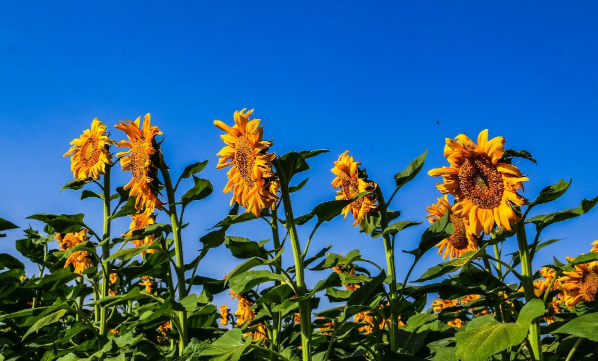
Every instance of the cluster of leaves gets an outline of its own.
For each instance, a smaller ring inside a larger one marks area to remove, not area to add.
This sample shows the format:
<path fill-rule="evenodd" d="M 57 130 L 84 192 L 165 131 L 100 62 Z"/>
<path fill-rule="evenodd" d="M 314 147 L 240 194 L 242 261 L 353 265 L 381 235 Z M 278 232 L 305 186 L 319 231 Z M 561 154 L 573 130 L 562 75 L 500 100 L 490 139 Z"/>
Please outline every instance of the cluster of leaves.
<path fill-rule="evenodd" d="M 530 326 L 546 315 L 554 292 L 526 301 L 520 289 L 524 276 L 515 270 L 522 262 L 518 251 L 503 261 L 502 244 L 513 239 L 515 232 L 498 232 L 489 239 L 479 239 L 480 249 L 432 267 L 414 281 L 409 282 L 412 271 L 425 254 L 454 231 L 448 214 L 423 231 L 418 248 L 407 252 L 415 258 L 402 283 L 384 267 L 362 257 L 359 249 L 343 254 L 330 253 L 332 245 L 313 253 L 308 248 L 317 229 L 337 216 L 363 193 L 350 200 L 326 201 L 294 220 L 285 219 L 276 211 L 263 210 L 260 218 L 268 222 L 271 240 L 257 241 L 231 234 L 233 226 L 258 219 L 251 213 L 240 213 L 236 204 L 227 216 L 199 240 L 201 248 L 191 262 L 177 267 L 173 236 L 178 224 L 154 224 L 125 237 L 104 239 L 90 229 L 93 238 L 66 251 L 56 250 L 53 235 L 88 229 L 83 214 L 69 215 L 36 214 L 29 218 L 44 223 L 43 233 L 28 228 L 15 246 L 21 255 L 40 267 L 38 275 L 26 277 L 23 262 L 8 254 L 0 254 L 0 360 L 86 361 L 103 360 L 277 360 L 296 361 L 307 351 L 313 360 L 431 360 L 440 361 L 527 360 L 535 357 L 530 354 Z M 598 310 L 593 302 L 582 302 L 570 311 L 559 312 L 554 323 L 541 325 L 541 357 L 546 360 L 588 360 L 598 358 Z M 394 251 L 395 238 L 405 229 L 418 226 L 423 222 L 400 220 L 400 212 L 388 209 L 394 195 L 421 171 L 426 157 L 425 152 L 395 176 L 396 189 L 383 208 L 367 214 L 359 228 L 375 240 L 387 240 Z M 578 208 L 527 218 L 530 209 L 554 200 L 565 194 L 571 183 L 562 181 L 544 189 L 528 207 L 521 221 L 536 227 L 533 241 L 527 245 L 530 256 L 558 240 L 541 241 L 541 233 L 549 226 L 584 214 L 596 205 L 598 198 L 583 200 Z M 285 174 L 285 185 L 290 194 L 300 191 L 309 179 L 292 184 L 294 176 L 310 169 L 307 160 L 326 151 L 292 152 L 276 158 L 277 171 Z M 224 245 L 240 263 L 221 280 L 198 275 L 197 267 L 210 250 Z M 234 314 L 226 315 L 233 328 L 220 326 L 223 317 L 213 302 L 214 295 L 230 292 L 249 301 L 254 316 L 247 322 L 237 324 Z M 188 166 L 178 180 L 193 179 L 193 185 L 173 206 L 182 209 L 212 194 L 212 183 L 195 175 L 206 167 L 207 161 Z M 300 263 L 285 266 L 281 260 L 294 226 L 313 227 L 303 250 L 293 250 Z M 136 213 L 134 201 L 121 187 L 109 198 L 118 204 L 110 215 L 109 221 Z M 96 264 L 81 275 L 64 266 L 68 257 L 75 251 L 89 251 Z M 574 266 L 598 260 L 598 253 L 590 253 L 565 264 L 556 259 L 550 267 L 559 274 L 572 270 Z M 319 281 L 299 293 L 296 264 L 320 276 Z M 105 268 L 119 276 L 111 287 L 116 294 L 102 297 L 99 289 Z M 435 294 L 443 300 L 455 300 L 454 305 L 437 312 L 427 307 Z M 131 241 L 154 235 L 153 244 L 130 248 Z M 297 319 L 301 303 L 308 305 L 312 319 Z M 103 194 L 84 189 L 80 197 L 105 200 Z M 393 337 L 389 320 L 398 315 L 402 323 Z M 307 328 L 310 333 L 310 350 L 303 350 L 301 338 Z M 64 187 L 79 191 L 90 182 L 74 181 Z M 0 218 L 0 233 L 19 227 Z M 145 276 L 156 282 L 151 291 L 140 283 Z M 185 284 L 173 281 L 178 271 L 184 274 Z M 327 310 L 319 307 L 322 296 L 332 305 Z M 449 326 L 456 318 L 464 322 L 462 329 Z M 99 252 L 105 244 L 113 251 L 109 257 Z M 106 325 L 101 325 L 100 309 L 107 310 Z M 508 155 L 530 158 L 529 153 L 512 152 Z M 479 296 L 472 302 L 462 301 L 469 295 Z M 201 286 L 201 293 L 191 293 L 192 286 Z M 189 343 L 183 343 L 182 328 Z M 102 326 L 111 331 L 102 335 Z M 487 252 L 494 247 L 494 257 Z"/>

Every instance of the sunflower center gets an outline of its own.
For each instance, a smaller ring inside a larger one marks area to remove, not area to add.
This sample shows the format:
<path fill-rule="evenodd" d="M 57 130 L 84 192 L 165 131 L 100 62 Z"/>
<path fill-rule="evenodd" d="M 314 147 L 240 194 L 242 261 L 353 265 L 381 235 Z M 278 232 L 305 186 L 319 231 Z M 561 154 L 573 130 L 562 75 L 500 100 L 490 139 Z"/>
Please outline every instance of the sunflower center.
<path fill-rule="evenodd" d="M 252 176 L 252 172 L 255 164 L 256 157 L 254 153 L 253 148 L 247 138 L 242 134 L 238 139 L 236 144 L 235 161 L 240 173 L 242 179 L 247 186 L 251 187 L 255 184 L 255 180 Z"/>
<path fill-rule="evenodd" d="M 454 227 L 454 233 L 448 237 L 448 241 L 455 249 L 460 250 L 466 249 L 469 244 L 467 237 L 466 228 L 462 217 L 459 217 L 453 214 L 450 214 L 450 219 Z"/>
<path fill-rule="evenodd" d="M 98 147 L 96 138 L 91 137 L 86 140 L 83 146 L 81 153 L 82 157 L 81 158 L 82 162 L 85 166 L 90 167 L 94 165 L 98 162 L 100 155 L 100 150 Z"/>
<path fill-rule="evenodd" d="M 582 278 L 580 292 L 583 296 L 584 300 L 590 302 L 595 300 L 598 289 L 598 275 L 595 273 L 586 273 Z"/>
<path fill-rule="evenodd" d="M 355 179 L 353 179 L 345 174 L 341 172 L 341 187 L 345 195 L 346 199 L 350 199 L 359 193 L 359 182 Z M 364 199 L 360 198 L 352 203 L 351 207 L 355 209 L 360 209 Z"/>
<path fill-rule="evenodd" d="M 459 171 L 460 188 L 466 198 L 472 201 L 476 206 L 486 209 L 490 209 L 498 207 L 501 203 L 504 192 L 504 184 L 502 176 L 494 164 L 493 165 L 489 158 L 479 155 L 475 155 L 465 159 Z"/>
<path fill-rule="evenodd" d="M 139 138 L 133 144 L 131 152 L 130 160 L 133 178 L 137 181 L 141 181 L 145 175 L 146 164 L 150 163 L 149 162 L 149 155 L 145 150 L 145 143 L 143 139 Z"/>

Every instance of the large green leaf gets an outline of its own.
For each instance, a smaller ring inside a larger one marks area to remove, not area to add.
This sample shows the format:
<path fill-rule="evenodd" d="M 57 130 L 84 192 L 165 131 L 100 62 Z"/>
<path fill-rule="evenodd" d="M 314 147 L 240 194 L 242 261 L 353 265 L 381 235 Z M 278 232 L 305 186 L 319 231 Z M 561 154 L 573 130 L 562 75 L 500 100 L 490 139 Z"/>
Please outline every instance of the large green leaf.
<path fill-rule="evenodd" d="M 226 247 L 230 249 L 234 257 L 245 259 L 247 258 L 254 257 L 267 258 L 268 252 L 263 245 L 265 242 L 263 241 L 258 243 L 250 240 L 246 238 L 233 236 L 226 236 L 225 241 Z"/>
<path fill-rule="evenodd" d="M 136 198 L 134 197 L 130 197 L 132 198 L 128 198 L 127 202 L 120 207 L 117 212 L 113 214 L 110 218 L 111 220 L 116 219 L 122 217 L 129 216 L 137 213 L 138 212 L 136 208 Z"/>
<path fill-rule="evenodd" d="M 552 224 L 574 218 L 584 214 L 591 210 L 598 202 L 598 197 L 591 199 L 586 199 L 582 200 L 580 206 L 576 208 L 567 209 L 562 211 L 552 213 L 545 215 L 540 215 L 526 220 L 526 223 L 531 223 L 535 224 L 538 230 L 541 230 Z"/>
<path fill-rule="evenodd" d="M 298 173 L 308 170 L 310 167 L 305 160 L 305 158 L 299 153 L 292 151 L 281 156 L 277 158 L 274 162 L 277 172 L 283 172 L 285 175 L 288 182 L 290 182 L 293 176 Z"/>
<path fill-rule="evenodd" d="M 423 282 L 429 280 L 434 279 L 441 276 L 455 271 L 459 269 L 470 262 L 484 252 L 483 249 L 476 251 L 469 251 L 460 257 L 437 265 L 427 270 L 418 280 L 413 282 Z"/>
<path fill-rule="evenodd" d="M 327 201 L 322 203 L 318 205 L 313 209 L 311 213 L 315 215 L 318 219 L 319 223 L 327 222 L 333 219 L 337 216 L 341 214 L 344 208 L 356 200 L 361 198 L 370 193 L 367 192 L 362 192 L 357 195 L 349 200 L 339 200 Z"/>
<path fill-rule="evenodd" d="M 83 222 L 84 214 L 80 213 L 81 214 L 70 215 L 62 214 L 58 216 L 50 214 L 37 214 L 27 217 L 29 219 L 33 219 L 41 221 L 53 227 L 56 232 L 63 233 L 68 233 L 80 231 L 81 229 L 86 227 L 85 223 Z"/>
<path fill-rule="evenodd" d="M 264 270 L 253 270 L 244 272 L 233 277 L 229 277 L 229 285 L 232 290 L 238 294 L 244 293 L 252 289 L 259 284 L 270 281 L 283 281 L 286 279 L 285 276 L 268 271 Z"/>
<path fill-rule="evenodd" d="M 194 182 L 194 186 L 183 195 L 180 200 L 180 203 L 185 207 L 193 201 L 200 200 L 205 198 L 211 194 L 213 190 L 213 186 L 209 180 L 204 179 L 193 176 Z"/>
<path fill-rule="evenodd" d="M 36 321 L 28 330 L 22 338 L 23 340 L 27 338 L 27 336 L 34 332 L 35 332 L 47 325 L 57 322 L 66 314 L 67 310 L 62 309 L 55 312 L 51 314 L 45 316 Z"/>
<path fill-rule="evenodd" d="M 298 191 L 304 187 L 307 183 L 309 179 L 309 177 L 299 183 L 297 186 L 293 186 L 289 187 L 289 193 L 293 193 Z"/>
<path fill-rule="evenodd" d="M 249 270 L 258 266 L 272 264 L 278 260 L 281 256 L 285 248 L 281 248 L 275 256 L 274 258 L 270 259 L 264 259 L 256 257 L 253 257 L 242 263 L 233 269 L 229 274 L 229 279 L 245 272 Z"/>
<path fill-rule="evenodd" d="M 591 313 L 581 316 L 577 317 L 571 320 L 552 332 L 555 333 L 563 333 L 589 339 L 593 341 L 598 341 L 598 313 Z"/>
<path fill-rule="evenodd" d="M 525 159 L 526 159 L 536 164 L 537 164 L 537 162 L 528 151 L 524 150 L 516 151 L 518 150 L 508 149 L 503 154 L 503 156 L 500 161 L 503 162 L 511 164 L 514 157 Z"/>
<path fill-rule="evenodd" d="M 526 336 L 531 323 L 535 318 L 543 315 L 545 311 L 543 302 L 537 298 L 529 302 L 521 309 L 516 323 L 500 323 L 490 315 L 487 315 L 473 319 L 467 326 L 466 330 L 456 334 L 457 350 L 457 355 L 460 359 L 470 361 L 485 361 L 491 356 L 511 347 L 521 344 Z"/>
<path fill-rule="evenodd" d="M 10 255 L 5 253 L 1 253 L 0 256 L 0 270 L 4 268 L 12 269 L 16 268 L 23 269 L 25 268 L 22 262 Z"/>
<path fill-rule="evenodd" d="M 427 154 L 428 150 L 426 148 L 426 151 L 420 155 L 409 164 L 406 169 L 396 174 L 394 177 L 396 185 L 396 190 L 400 189 L 403 186 L 416 177 L 421 170 L 424 164 Z"/>
<path fill-rule="evenodd" d="M 562 178 L 557 184 L 550 185 L 542 190 L 537 198 L 529 206 L 534 206 L 550 202 L 557 199 L 563 195 L 568 189 L 571 184 L 571 179 L 569 182 L 565 182 Z"/>
<path fill-rule="evenodd" d="M 205 344 L 208 346 L 200 351 L 199 355 L 203 358 L 206 358 L 211 361 L 238 361 L 241 357 L 243 353 L 252 342 L 252 337 L 247 337 L 243 343 L 242 336 L 242 331 L 238 328 L 234 328 L 225 333 L 219 338 L 211 344 Z"/>
<path fill-rule="evenodd" d="M 0 218 L 0 232 L 2 231 L 19 228 L 19 227 L 8 221 L 2 218 Z M 7 235 L 0 233 L 0 237 L 4 237 Z"/>

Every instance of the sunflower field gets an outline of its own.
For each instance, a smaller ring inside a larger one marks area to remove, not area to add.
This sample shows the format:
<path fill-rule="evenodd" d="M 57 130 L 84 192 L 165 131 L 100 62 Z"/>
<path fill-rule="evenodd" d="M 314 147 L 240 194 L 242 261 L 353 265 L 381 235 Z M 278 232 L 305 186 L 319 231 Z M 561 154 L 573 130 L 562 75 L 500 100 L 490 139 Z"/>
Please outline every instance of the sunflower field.
<path fill-rule="evenodd" d="M 64 177 L 68 180 L 67 158 L 74 179 L 63 186 L 65 192 L 80 192 L 80 198 L 93 200 L 96 212 L 103 214 L 103 229 L 91 229 L 84 214 L 32 214 L 26 221 L 0 218 L 0 237 L 13 238 L 21 257 L 0 253 L 0 361 L 37 361 L 214 360 L 325 361 L 342 360 L 467 361 L 504 360 L 565 361 L 598 359 L 598 240 L 586 253 L 573 258 L 554 257 L 554 262 L 535 270 L 531 264 L 535 256 L 560 239 L 544 240 L 541 233 L 551 225 L 584 215 L 598 203 L 598 198 L 579 200 L 579 207 L 550 213 L 542 212 L 542 206 L 564 196 L 572 182 L 563 181 L 547 186 L 538 194 L 524 196 L 524 185 L 534 180 L 523 167 L 532 167 L 536 161 L 528 151 L 508 149 L 504 136 L 490 137 L 488 130 L 481 130 L 476 138 L 462 134 L 441 144 L 429 144 L 430 149 L 443 153 L 447 163 L 434 165 L 427 175 L 421 173 L 428 150 L 408 164 L 396 165 L 395 188 L 383 189 L 367 175 L 364 166 L 346 150 L 330 167 L 330 196 L 330 200 L 314 205 L 308 214 L 297 214 L 292 207 L 307 181 L 300 173 L 329 171 L 311 168 L 309 160 L 329 151 L 322 149 L 276 154 L 272 138 L 249 109 L 235 111 L 231 121 L 214 120 L 224 147 L 206 151 L 218 156 L 217 165 L 203 160 L 187 166 L 181 174 L 170 174 L 169 156 L 161 147 L 166 138 L 148 115 L 109 126 L 97 119 L 66 147 Z M 330 249 L 344 240 L 331 238 L 331 246 L 320 249 L 309 248 L 319 227 L 341 215 L 348 221 L 342 225 L 365 234 L 384 245 L 386 264 L 378 264 L 361 256 L 359 249 L 337 254 Z M 209 197 L 214 190 L 231 194 L 230 211 L 200 238 L 201 248 L 194 254 L 183 253 L 186 226 L 185 210 L 193 203 Z M 427 220 L 404 220 L 393 201 L 403 186 L 419 177 L 437 177 L 437 196 L 430 199 Z M 198 266 L 217 247 L 226 248 L 239 261 L 233 269 L 223 269 L 221 280 L 199 275 Z M 257 241 L 229 233 L 237 224 L 267 221 L 268 231 Z M 395 242 L 401 231 L 415 226 L 421 235 L 418 248 L 403 250 Z M 214 185 L 200 174 L 208 165 L 227 173 L 228 184 Z M 412 273 L 426 252 L 437 253 L 436 264 L 419 276 Z M 111 174 L 124 171 L 131 178 L 127 184 L 113 184 Z M 396 264 L 396 252 L 407 252 L 413 263 Z M 131 223 L 128 229 L 115 229 L 113 222 L 121 217 Z M 24 261 L 38 265 L 38 274 L 26 274 Z M 229 296 L 229 304 L 216 304 L 214 295 Z M 518 245 L 515 253 L 502 252 L 506 243 Z M 317 282 L 306 282 L 306 271 L 317 276 Z M 284 264 L 284 255 L 292 255 L 293 263 Z"/>

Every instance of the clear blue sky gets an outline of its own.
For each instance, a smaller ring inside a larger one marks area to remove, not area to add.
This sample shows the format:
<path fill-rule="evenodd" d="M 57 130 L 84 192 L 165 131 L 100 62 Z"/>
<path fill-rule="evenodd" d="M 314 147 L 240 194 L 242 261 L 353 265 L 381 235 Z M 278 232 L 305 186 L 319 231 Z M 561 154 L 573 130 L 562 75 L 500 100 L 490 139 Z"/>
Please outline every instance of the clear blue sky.
<path fill-rule="evenodd" d="M 331 163 L 348 148 L 388 194 L 393 189 L 392 176 L 428 147 L 429 156 L 421 176 L 400 191 L 395 205 L 408 220 L 425 220 L 425 209 L 438 195 L 427 170 L 447 164 L 442 155 L 444 139 L 465 132 L 473 137 L 486 127 L 492 136 L 505 135 L 507 148 L 528 149 L 538 160 L 538 166 L 522 160 L 519 165 L 530 178 L 524 195 L 532 199 L 545 186 L 562 178 L 575 180 L 565 198 L 537 209 L 536 214 L 577 206 L 580 200 L 598 195 L 596 135 L 598 131 L 598 3 L 590 1 L 561 2 L 553 1 L 499 2 L 461 1 L 193 2 L 173 4 L 151 1 L 104 4 L 85 2 L 0 2 L 0 6 L 0 216 L 26 228 L 29 222 L 23 218 L 34 213 L 87 213 L 92 224 L 100 229 L 101 205 L 95 200 L 78 201 L 78 192 L 58 190 L 72 178 L 69 160 L 61 156 L 96 116 L 110 126 L 114 139 L 121 140 L 125 135 L 111 127 L 123 118 L 133 119 L 148 112 L 165 133 L 164 152 L 175 175 L 189 163 L 210 158 L 210 164 L 202 175 L 212 181 L 216 190 L 210 198 L 192 205 L 186 215 L 193 224 L 184 231 L 186 257 L 190 262 L 200 247 L 199 236 L 227 214 L 230 196 L 220 193 L 226 182 L 225 172 L 215 170 L 221 132 L 212 125 L 215 118 L 231 123 L 234 110 L 255 107 L 257 116 L 267 121 L 265 136 L 275 140 L 273 150 L 281 154 L 291 150 L 326 148 L 332 152 L 314 159 L 309 182 L 295 202 L 296 214 L 304 214 L 321 201 L 333 199 Z M 534 268 L 550 262 L 554 253 L 561 259 L 589 251 L 591 242 L 598 238 L 598 210 L 588 215 L 548 229 L 543 238 L 568 238 L 540 252 Z M 320 228 L 312 245 L 313 252 L 332 242 L 337 253 L 360 248 L 365 257 L 384 264 L 382 242 L 360 234 L 340 218 Z M 199 270 L 199 274 L 220 278 L 238 263 L 224 247 L 212 251 Z M 263 222 L 231 228 L 230 234 L 250 236 L 254 240 L 270 238 L 268 226 Z M 414 249 L 425 225 L 400 233 L 397 249 Z M 0 242 L 0 252 L 16 253 L 13 243 L 21 231 L 13 231 Z M 417 276 L 440 259 L 431 251 L 416 270 Z M 405 274 L 412 257 L 398 253 L 399 278 Z M 125 232 L 129 222 L 123 220 L 114 227 L 114 235 Z M 130 174 L 116 174 L 113 184 L 125 185 Z M 513 239 L 506 247 L 515 248 Z"/>

